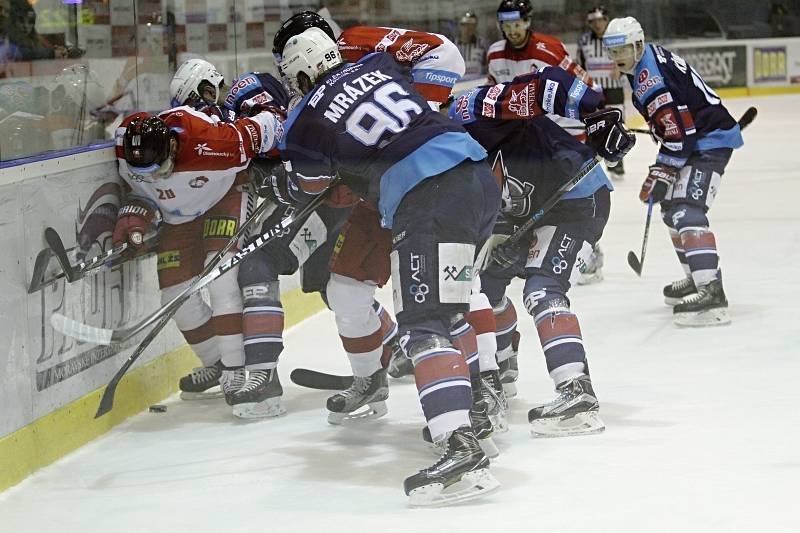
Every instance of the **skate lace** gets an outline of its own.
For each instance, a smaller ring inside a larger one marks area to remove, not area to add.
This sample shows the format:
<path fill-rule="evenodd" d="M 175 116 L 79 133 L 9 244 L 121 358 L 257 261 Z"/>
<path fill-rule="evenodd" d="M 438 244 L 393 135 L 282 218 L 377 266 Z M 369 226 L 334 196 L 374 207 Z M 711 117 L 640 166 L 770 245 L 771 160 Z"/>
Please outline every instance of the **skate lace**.
<path fill-rule="evenodd" d="M 253 390 L 257 388 L 270 379 L 270 371 L 252 371 L 248 377 L 244 384 L 240 390 L 244 392 Z"/>
<path fill-rule="evenodd" d="M 220 380 L 223 390 L 227 391 L 238 390 L 242 388 L 246 381 L 244 371 L 232 371 L 230 372 L 223 372 Z"/>
<path fill-rule="evenodd" d="M 364 377 L 354 376 L 354 380 L 351 386 L 347 389 L 341 392 L 341 395 L 349 398 L 356 397 L 363 395 L 369 388 L 371 384 L 371 377 Z"/>
<path fill-rule="evenodd" d="M 685 297 L 682 302 L 683 304 L 696 303 L 702 300 L 706 295 L 708 291 L 705 287 L 700 287 L 697 292 L 692 294 Z"/>
<path fill-rule="evenodd" d="M 191 375 L 192 382 L 196 384 L 211 380 L 216 377 L 216 367 L 197 367 L 192 370 Z"/>
<path fill-rule="evenodd" d="M 689 278 L 684 278 L 684 279 L 671 283 L 671 291 L 681 291 L 686 289 L 693 285 L 693 280 Z"/>

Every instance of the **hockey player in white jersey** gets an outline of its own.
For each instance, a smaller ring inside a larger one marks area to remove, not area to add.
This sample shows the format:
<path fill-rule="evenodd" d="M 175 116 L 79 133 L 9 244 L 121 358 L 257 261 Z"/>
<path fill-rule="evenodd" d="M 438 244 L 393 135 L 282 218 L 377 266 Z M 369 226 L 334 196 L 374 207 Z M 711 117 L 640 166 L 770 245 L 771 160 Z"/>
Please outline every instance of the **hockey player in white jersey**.
<path fill-rule="evenodd" d="M 211 255 L 227 243 L 246 214 L 252 198 L 243 187 L 248 183 L 247 165 L 252 157 L 270 149 L 274 143 L 279 124 L 274 114 L 266 113 L 231 123 L 223 123 L 185 105 L 153 116 L 141 112 L 126 118 L 117 130 L 116 149 L 120 175 L 127 185 L 126 203 L 120 208 L 113 238 L 115 246 L 126 242 L 135 250 L 141 249 L 144 234 L 160 228 L 157 269 L 163 302 L 169 301 L 195 279 Z M 244 382 L 242 331 L 242 298 L 234 276 L 224 276 L 209 286 L 210 305 L 196 292 L 173 316 L 177 325 L 205 368 L 185 379 L 182 388 L 188 393 L 205 391 L 199 384 L 219 379 L 227 401 Z"/>

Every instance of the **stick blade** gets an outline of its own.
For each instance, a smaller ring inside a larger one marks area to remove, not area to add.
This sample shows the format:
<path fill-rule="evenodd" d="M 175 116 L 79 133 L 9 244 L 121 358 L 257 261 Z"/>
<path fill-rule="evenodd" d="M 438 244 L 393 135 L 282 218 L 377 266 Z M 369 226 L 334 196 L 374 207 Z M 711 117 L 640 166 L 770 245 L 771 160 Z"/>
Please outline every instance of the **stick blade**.
<path fill-rule="evenodd" d="M 46 284 L 44 280 L 44 274 L 45 274 L 51 258 L 53 254 L 51 248 L 45 248 L 38 253 L 34 263 L 32 278 L 28 288 L 28 294 L 31 294 L 40 290 Z"/>
<path fill-rule="evenodd" d="M 749 125 L 757 116 L 757 109 L 754 107 L 749 107 L 742 116 L 738 122 L 741 129 L 743 129 Z"/>
<path fill-rule="evenodd" d="M 635 271 L 637 275 L 641 277 L 642 265 L 635 253 L 633 251 L 629 251 L 627 256 L 627 260 L 630 267 Z"/>
<path fill-rule="evenodd" d="M 107 385 L 105 389 L 94 418 L 96 419 L 101 417 L 111 411 L 113 407 L 114 398 L 116 386 L 116 382 L 113 381 Z"/>
<path fill-rule="evenodd" d="M 64 335 L 86 342 L 103 345 L 109 345 L 112 341 L 113 330 L 99 328 L 87 325 L 67 317 L 59 313 L 54 313 L 51 317 L 50 321 L 53 328 Z"/>
<path fill-rule="evenodd" d="M 351 386 L 353 382 L 353 376 L 342 376 L 320 372 L 303 368 L 297 368 L 291 372 L 290 379 L 296 384 L 305 387 L 320 390 L 344 390 Z"/>

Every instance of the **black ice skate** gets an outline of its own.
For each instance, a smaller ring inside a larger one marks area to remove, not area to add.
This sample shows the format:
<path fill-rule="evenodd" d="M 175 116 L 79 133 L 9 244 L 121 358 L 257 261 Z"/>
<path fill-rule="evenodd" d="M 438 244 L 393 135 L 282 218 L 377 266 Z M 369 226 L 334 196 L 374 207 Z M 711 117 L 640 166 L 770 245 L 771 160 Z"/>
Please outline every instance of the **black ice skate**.
<path fill-rule="evenodd" d="M 398 342 L 392 340 L 392 352 L 388 367 L 388 375 L 395 379 L 410 375 L 410 376 L 414 376 L 414 369 L 413 362 L 405 354 L 402 350 Z"/>
<path fill-rule="evenodd" d="M 557 385 L 556 391 L 558 395 L 556 399 L 546 404 L 531 409 L 528 414 L 532 435 L 536 437 L 557 437 L 598 433 L 603 431 L 605 427 L 599 416 L 599 404 L 593 390 L 590 378 L 586 374 Z"/>
<path fill-rule="evenodd" d="M 499 484 L 489 471 L 489 460 L 481 448 L 476 437 L 471 428 L 464 426 L 454 431 L 444 439 L 443 452 L 439 460 L 433 465 L 407 478 L 404 482 L 404 489 L 412 506 L 436 506 L 479 497 L 498 488 Z"/>
<path fill-rule="evenodd" d="M 608 170 L 611 176 L 614 181 L 621 181 L 624 179 L 625 173 L 624 165 L 621 159 L 617 164 L 612 166 L 608 164 Z"/>
<path fill-rule="evenodd" d="M 675 323 L 681 326 L 698 327 L 724 325 L 729 324 L 731 320 L 727 309 L 728 303 L 720 280 L 715 280 L 699 287 L 697 293 L 686 297 L 683 301 L 673 307 L 673 316 Z"/>
<path fill-rule="evenodd" d="M 250 419 L 275 417 L 285 414 L 286 411 L 281 404 L 281 399 L 283 391 L 276 368 L 267 370 L 254 370 L 250 371 L 246 381 L 242 387 L 234 393 L 232 398 L 233 414 L 239 418 Z"/>
<path fill-rule="evenodd" d="M 673 282 L 663 288 L 663 293 L 666 305 L 674 306 L 682 302 L 684 298 L 697 292 L 693 279 L 691 277 L 687 277 L 681 280 Z"/>
<path fill-rule="evenodd" d="M 388 381 L 386 369 L 380 369 L 368 377 L 354 376 L 353 384 L 347 389 L 328 398 L 327 402 L 328 416 L 328 422 L 335 425 L 383 417 L 387 412 L 385 401 L 388 397 Z"/>
<path fill-rule="evenodd" d="M 502 433 L 508 431 L 508 426 L 506 418 L 506 412 L 508 408 L 508 403 L 503 388 L 499 372 L 498 370 L 481 372 L 482 388 L 481 390 L 483 398 L 487 406 L 488 415 L 495 432 Z"/>
<path fill-rule="evenodd" d="M 518 378 L 518 369 L 517 358 L 520 340 L 521 336 L 517 330 L 512 333 L 512 341 L 511 343 L 512 355 L 503 361 L 498 363 L 500 376 L 506 398 L 510 399 L 515 397 L 517 394 L 516 382 Z"/>
<path fill-rule="evenodd" d="M 233 395 L 244 386 L 246 379 L 245 369 L 241 367 L 222 367 L 222 374 L 219 381 L 221 389 L 225 397 L 226 403 L 229 405 L 233 405 Z"/>
<path fill-rule="evenodd" d="M 222 372 L 222 363 L 219 361 L 210 366 L 194 368 L 191 373 L 179 379 L 180 398 L 183 400 L 195 400 L 219 398 L 223 396 L 223 392 L 219 387 L 219 382 Z"/>

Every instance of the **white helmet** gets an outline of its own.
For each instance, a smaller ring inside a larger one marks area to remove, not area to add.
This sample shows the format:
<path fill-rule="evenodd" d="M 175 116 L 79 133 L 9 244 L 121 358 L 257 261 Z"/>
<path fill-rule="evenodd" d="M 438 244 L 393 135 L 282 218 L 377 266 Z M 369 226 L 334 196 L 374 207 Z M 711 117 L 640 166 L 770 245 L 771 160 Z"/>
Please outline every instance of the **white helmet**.
<path fill-rule="evenodd" d="M 611 58 L 622 72 L 632 73 L 635 66 L 641 58 L 644 52 L 644 33 L 639 22 L 633 17 L 611 19 L 603 35 L 603 43 L 606 47 Z"/>
<path fill-rule="evenodd" d="M 206 82 L 215 88 L 216 92 L 215 103 L 220 103 L 223 97 L 221 87 L 224 82 L 224 78 L 210 62 L 202 59 L 189 59 L 178 68 L 170 84 L 170 93 L 173 105 L 191 105 L 202 100 L 201 83 Z"/>
<path fill-rule="evenodd" d="M 296 91 L 303 93 L 298 82 L 298 74 L 304 72 L 313 84 L 319 76 L 342 63 L 341 55 L 335 42 L 320 28 L 312 27 L 289 39 L 283 49 L 281 61 L 279 67 L 281 74 L 287 78 L 292 88 Z"/>

